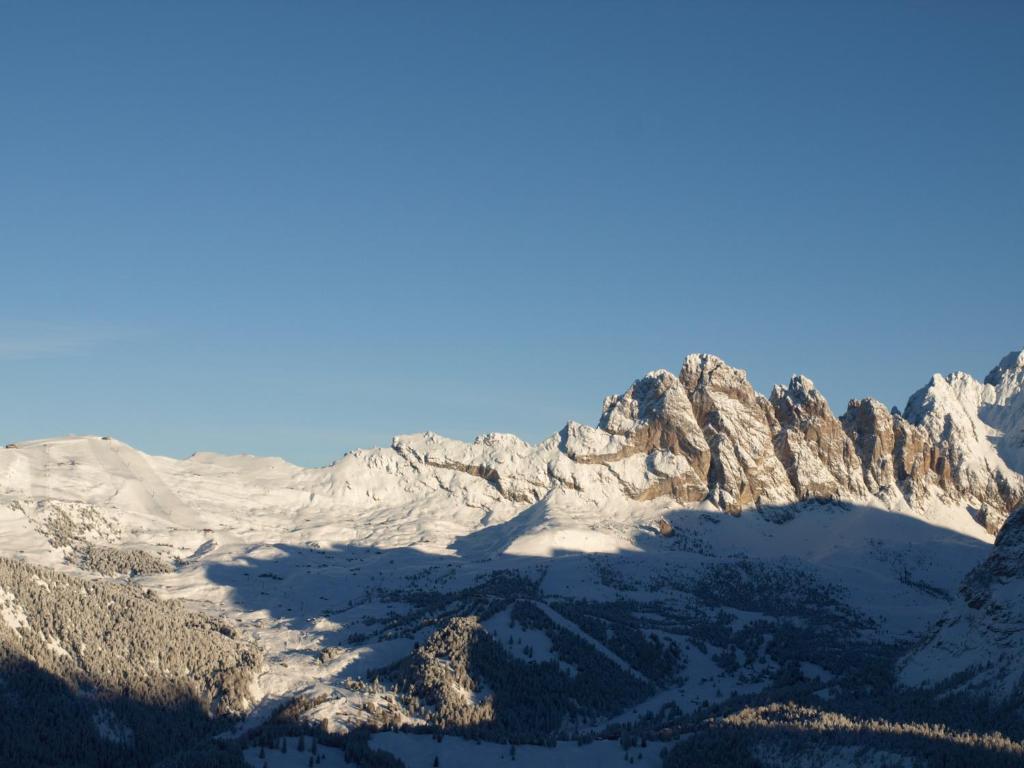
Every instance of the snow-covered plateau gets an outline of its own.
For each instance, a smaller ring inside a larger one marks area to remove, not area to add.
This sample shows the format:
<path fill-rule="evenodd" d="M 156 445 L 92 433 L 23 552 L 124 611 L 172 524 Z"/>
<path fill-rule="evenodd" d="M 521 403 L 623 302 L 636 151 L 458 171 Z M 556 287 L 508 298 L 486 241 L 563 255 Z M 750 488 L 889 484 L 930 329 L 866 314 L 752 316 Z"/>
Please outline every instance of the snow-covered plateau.
<path fill-rule="evenodd" d="M 1024 352 L 1007 355 L 982 383 L 963 373 L 934 377 L 898 411 L 869 398 L 853 400 L 838 418 L 810 379 L 798 375 L 763 397 L 740 370 L 711 355 L 689 355 L 678 374 L 654 370 L 605 400 L 596 427 L 571 422 L 538 445 L 501 433 L 464 443 L 432 433 L 396 436 L 390 447 L 353 451 L 327 467 L 309 469 L 275 458 L 197 453 L 184 460 L 148 455 L 109 437 L 65 437 L 9 444 L 0 460 L 0 765 L 341 765 L 474 766 L 516 761 L 525 765 L 1024 765 L 1024 369 Z"/>

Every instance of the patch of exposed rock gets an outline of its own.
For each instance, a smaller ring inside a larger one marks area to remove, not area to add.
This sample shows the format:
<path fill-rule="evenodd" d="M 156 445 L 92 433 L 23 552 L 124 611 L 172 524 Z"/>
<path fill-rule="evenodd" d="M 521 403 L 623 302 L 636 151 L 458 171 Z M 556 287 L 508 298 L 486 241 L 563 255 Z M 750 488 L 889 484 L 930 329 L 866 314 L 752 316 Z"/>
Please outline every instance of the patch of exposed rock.
<path fill-rule="evenodd" d="M 944 489 L 949 486 L 948 464 L 937 447 L 933 445 L 924 429 L 909 422 L 894 410 L 890 411 L 877 400 L 867 398 L 860 400 L 851 400 L 847 410 L 841 419 L 842 426 L 852 442 L 859 458 L 866 490 L 890 506 L 904 502 L 912 507 L 919 507 L 927 498 L 930 490 Z"/>
<path fill-rule="evenodd" d="M 797 495 L 774 448 L 774 439 L 780 428 L 772 407 L 768 400 L 754 391 L 743 371 L 729 366 L 713 355 L 702 354 L 687 356 L 680 376 L 711 451 L 711 460 L 708 475 L 708 499 L 724 510 L 734 512 L 754 506 L 783 506 L 797 500 Z"/>
<path fill-rule="evenodd" d="M 781 428 L 775 439 L 776 448 L 799 498 L 861 498 L 867 493 L 860 458 L 854 444 L 832 412 L 825 398 L 815 389 L 812 380 L 802 376 L 794 376 L 787 389 L 777 385 L 772 392 L 771 401 Z"/>

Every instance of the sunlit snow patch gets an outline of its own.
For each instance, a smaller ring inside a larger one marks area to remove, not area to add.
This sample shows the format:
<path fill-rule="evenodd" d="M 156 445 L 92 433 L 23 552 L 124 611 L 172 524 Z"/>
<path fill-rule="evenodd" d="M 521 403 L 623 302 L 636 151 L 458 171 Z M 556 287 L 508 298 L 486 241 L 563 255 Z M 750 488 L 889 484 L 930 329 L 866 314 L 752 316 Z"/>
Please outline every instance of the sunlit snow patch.
<path fill-rule="evenodd" d="M 503 551 L 506 555 L 552 557 L 560 553 L 591 553 L 614 554 L 626 551 L 635 552 L 640 550 L 631 543 L 601 532 L 590 530 L 567 528 L 562 528 L 555 530 L 543 531 L 519 537 Z"/>

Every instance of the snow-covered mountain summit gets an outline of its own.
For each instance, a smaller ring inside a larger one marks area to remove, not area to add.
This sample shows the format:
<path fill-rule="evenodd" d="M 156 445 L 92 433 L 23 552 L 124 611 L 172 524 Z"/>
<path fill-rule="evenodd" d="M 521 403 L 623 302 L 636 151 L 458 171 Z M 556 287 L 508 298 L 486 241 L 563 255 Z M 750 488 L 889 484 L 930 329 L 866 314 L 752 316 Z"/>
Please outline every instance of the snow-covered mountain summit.
<path fill-rule="evenodd" d="M 68 437 L 11 444 L 0 453 L 0 684 L 12 680 L 1 659 L 94 689 L 115 680 L 158 681 L 151 691 L 189 685 L 203 709 L 243 714 L 254 729 L 275 709 L 304 695 L 301 718 L 338 734 L 363 725 L 382 731 L 404 725 L 471 737 L 481 751 L 498 744 L 614 739 L 624 732 L 665 742 L 667 767 L 695 729 L 750 740 L 765 765 L 787 765 L 790 746 L 727 729 L 770 726 L 778 711 L 738 712 L 736 708 L 763 701 L 800 702 L 799 717 L 839 723 L 845 706 L 865 707 L 882 734 L 849 745 L 870 747 L 878 765 L 895 754 L 914 757 L 917 719 L 984 731 L 954 706 L 919 712 L 920 686 L 938 686 L 948 695 L 997 699 L 1018 706 L 1023 564 L 1021 554 L 1024 355 L 1008 355 L 981 383 L 963 373 L 935 377 L 899 412 L 869 398 L 853 400 L 839 417 L 810 378 L 800 375 L 760 395 L 742 371 L 711 355 L 690 355 L 677 373 L 656 369 L 604 401 L 594 426 L 571 422 L 537 445 L 508 434 L 487 434 L 467 443 L 429 432 L 395 437 L 388 447 L 352 451 L 325 468 L 302 468 L 278 458 L 197 453 L 183 460 L 147 455 L 113 438 Z M 127 656 L 96 671 L 89 639 L 123 632 L 126 647 L 160 647 L 146 623 L 180 624 L 170 656 L 202 648 L 204 666 L 171 667 L 149 656 Z M 129 733 L 131 724 L 114 722 L 101 697 L 88 705 L 100 726 L 85 729 L 92 740 Z M 814 736 L 800 749 L 809 764 L 830 764 L 835 746 Z M 973 735 L 938 735 L 974 765 Z M 405 739 L 414 756 L 429 735 L 377 733 L 375 745 Z M 984 737 L 984 749 L 1024 756 L 1024 742 Z M 55 584 L 82 603 L 46 597 Z M 734 720 L 713 721 L 717 707 L 732 707 Z M 539 706 L 536 691 L 553 692 Z"/>
<path fill-rule="evenodd" d="M 469 445 L 428 435 L 397 438 L 394 446 L 408 461 L 457 470 L 488 480 L 507 500 L 535 501 L 556 490 L 568 490 L 599 502 L 617 497 L 637 501 L 670 499 L 678 503 L 706 503 L 733 514 L 754 508 L 777 515 L 789 505 L 810 499 L 864 502 L 926 514 L 938 509 L 960 508 L 993 533 L 1024 498 L 1024 481 L 1019 472 L 1024 455 L 1024 410 L 1022 354 L 1008 355 L 982 384 L 964 373 L 936 377 L 912 397 L 903 415 L 871 399 L 853 400 L 839 419 L 808 377 L 796 375 L 787 386 L 776 386 L 768 399 L 754 391 L 744 372 L 711 355 L 689 355 L 678 376 L 663 369 L 646 374 L 622 394 L 606 398 L 597 427 L 570 423 L 555 437 L 533 447 L 507 436 L 486 436 Z"/>
<path fill-rule="evenodd" d="M 1012 353 L 988 374 L 984 382 L 979 382 L 967 374 L 960 372 L 943 377 L 935 375 L 927 386 L 912 395 L 905 410 L 905 418 L 924 429 L 940 487 L 945 495 L 964 503 L 990 531 L 997 531 L 1009 514 L 1024 501 L 1024 480 L 1020 474 L 1024 431 L 1024 353 Z"/>
<path fill-rule="evenodd" d="M 796 503 L 812 499 L 861 503 L 943 519 L 959 516 L 958 526 L 982 525 L 993 533 L 1024 498 L 1024 479 L 1019 472 L 1024 454 L 1024 354 L 1006 356 L 982 383 L 963 373 L 935 377 L 910 399 L 903 416 L 870 399 L 854 400 L 838 419 L 809 377 L 797 376 L 765 397 L 754 390 L 744 372 L 709 354 L 687 356 L 678 375 L 659 369 L 639 378 L 622 394 L 606 398 L 596 427 L 571 422 L 547 440 L 533 446 L 512 435 L 488 434 L 468 443 L 431 433 L 397 436 L 390 447 L 355 451 L 324 468 L 304 469 L 278 459 L 197 454 L 185 460 L 148 456 L 114 439 L 68 438 L 20 443 L 0 452 L 0 495 L 21 505 L 84 504 L 113 509 L 141 530 L 156 524 L 197 531 L 234 518 L 240 505 L 256 520 L 346 521 L 349 538 L 362 544 L 417 544 L 442 550 L 477 530 L 510 522 L 530 506 L 541 505 L 512 529 L 520 536 L 529 528 L 593 527 L 628 542 L 633 525 L 679 505 L 700 506 L 736 514 L 754 510 L 779 521 L 790 517 Z"/>

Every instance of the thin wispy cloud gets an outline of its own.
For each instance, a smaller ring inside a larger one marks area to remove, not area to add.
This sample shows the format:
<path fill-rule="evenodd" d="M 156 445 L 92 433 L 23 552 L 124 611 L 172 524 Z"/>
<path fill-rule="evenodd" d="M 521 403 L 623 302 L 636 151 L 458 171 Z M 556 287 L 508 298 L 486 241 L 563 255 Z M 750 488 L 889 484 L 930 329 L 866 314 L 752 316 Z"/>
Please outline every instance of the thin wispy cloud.
<path fill-rule="evenodd" d="M 48 325 L 31 325 L 18 328 L 8 327 L 0 332 L 0 360 L 10 361 L 75 357 L 86 356 L 123 334 L 116 329 L 108 328 Z"/>

